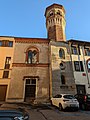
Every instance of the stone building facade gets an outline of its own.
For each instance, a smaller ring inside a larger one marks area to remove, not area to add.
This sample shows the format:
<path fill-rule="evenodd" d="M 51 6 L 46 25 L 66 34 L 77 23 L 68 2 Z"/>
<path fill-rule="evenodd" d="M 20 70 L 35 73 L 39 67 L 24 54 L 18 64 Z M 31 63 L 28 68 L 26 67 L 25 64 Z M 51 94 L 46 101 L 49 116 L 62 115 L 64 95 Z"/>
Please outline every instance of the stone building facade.
<path fill-rule="evenodd" d="M 71 61 L 71 59 L 70 55 L 67 50 L 69 49 L 69 47 L 67 43 L 68 42 L 52 42 L 50 43 L 51 49 L 51 71 L 52 87 L 52 96 L 55 96 L 56 94 L 65 93 L 70 94 L 74 94 L 76 93 L 76 89 L 73 73 L 73 69 Z"/>
<path fill-rule="evenodd" d="M 65 93 L 74 94 L 76 93 L 76 89 L 73 73 L 73 69 L 72 67 L 70 54 L 68 52 L 69 47 L 67 42 L 66 41 L 65 28 L 66 24 L 65 17 L 65 11 L 63 6 L 62 5 L 54 4 L 46 8 L 45 14 L 46 18 L 46 24 L 48 36 L 49 41 L 50 39 L 49 45 L 49 49 L 50 57 L 49 55 L 50 61 L 50 74 L 51 88 L 50 86 L 51 90 L 51 96 L 53 96 L 60 93 Z"/>
<path fill-rule="evenodd" d="M 7 101 L 26 101 L 28 102 L 32 100 L 37 100 L 35 99 L 39 100 L 37 101 L 48 100 L 49 96 L 49 61 L 48 54 L 49 50 L 48 49 L 48 45 L 49 43 L 47 39 L 41 39 L 19 38 L 15 38 L 15 45 L 13 61 L 12 67 L 13 66 L 11 77 L 11 81 L 13 81 L 10 83 L 9 92 L 8 96 Z"/>
<path fill-rule="evenodd" d="M 74 94 L 82 92 L 90 93 L 90 87 L 89 85 L 90 81 L 89 68 L 90 70 L 89 63 L 90 57 L 89 50 L 90 42 L 85 42 L 72 40 L 66 41 L 65 28 L 66 24 L 65 17 L 65 11 L 63 6 L 58 4 L 52 4 L 51 6 L 47 7 L 45 13 L 46 21 L 47 35 L 47 39 L 43 38 L 33 38 L 11 37 L 0 37 L 0 57 L 1 55 L 0 64 L 0 101 L 15 102 L 32 102 L 36 103 L 41 102 L 45 102 L 49 101 L 51 97 L 61 93 Z M 84 53 L 87 47 L 88 45 L 88 51 L 87 55 L 85 54 Z M 79 54 L 80 50 L 81 52 L 80 56 Z M 80 49 L 79 51 L 78 49 L 79 47 Z M 76 53 L 77 50 L 77 55 Z"/>

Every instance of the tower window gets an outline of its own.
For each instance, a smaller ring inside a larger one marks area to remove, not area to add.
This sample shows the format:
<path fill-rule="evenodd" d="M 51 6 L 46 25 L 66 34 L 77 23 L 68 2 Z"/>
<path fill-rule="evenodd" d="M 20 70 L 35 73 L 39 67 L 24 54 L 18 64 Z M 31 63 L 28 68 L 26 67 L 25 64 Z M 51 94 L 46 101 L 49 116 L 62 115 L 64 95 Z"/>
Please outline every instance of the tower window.
<path fill-rule="evenodd" d="M 51 22 L 52 24 L 52 20 L 51 18 Z"/>
<path fill-rule="evenodd" d="M 57 14 L 60 15 L 60 10 L 59 11 L 58 9 Z"/>
<path fill-rule="evenodd" d="M 60 47 L 59 53 L 59 57 L 63 59 L 65 59 L 65 53 L 63 49 L 61 48 Z"/>
<path fill-rule="evenodd" d="M 53 12 L 51 10 L 49 14 L 51 17 L 53 14 Z"/>
<path fill-rule="evenodd" d="M 58 17 L 58 21 L 59 23 L 59 19 Z"/>
<path fill-rule="evenodd" d="M 56 17 L 56 21 L 57 23 L 57 19 Z"/>

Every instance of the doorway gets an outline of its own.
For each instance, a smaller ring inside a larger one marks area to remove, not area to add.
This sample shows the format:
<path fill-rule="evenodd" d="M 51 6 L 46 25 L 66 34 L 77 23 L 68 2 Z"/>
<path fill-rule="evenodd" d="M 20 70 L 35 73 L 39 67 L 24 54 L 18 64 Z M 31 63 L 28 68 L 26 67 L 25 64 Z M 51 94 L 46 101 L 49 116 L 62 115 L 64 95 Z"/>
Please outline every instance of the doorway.
<path fill-rule="evenodd" d="M 78 94 L 86 94 L 86 92 L 85 85 L 76 85 L 77 93 Z"/>
<path fill-rule="evenodd" d="M 28 78 L 26 79 L 25 90 L 25 101 L 27 102 L 31 102 L 32 100 L 32 103 L 35 99 L 36 93 L 36 78 Z"/>
<path fill-rule="evenodd" d="M 0 85 L 0 101 L 5 101 L 6 99 L 7 86 L 8 85 Z"/>

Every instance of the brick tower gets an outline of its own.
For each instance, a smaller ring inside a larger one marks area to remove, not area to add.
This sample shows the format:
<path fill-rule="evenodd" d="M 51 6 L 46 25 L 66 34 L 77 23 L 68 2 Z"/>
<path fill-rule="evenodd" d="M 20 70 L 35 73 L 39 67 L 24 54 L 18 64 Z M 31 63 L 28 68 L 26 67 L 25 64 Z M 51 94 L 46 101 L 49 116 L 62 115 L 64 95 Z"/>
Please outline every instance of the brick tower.
<path fill-rule="evenodd" d="M 58 4 L 52 4 L 51 6 L 47 7 L 45 12 L 46 22 L 46 26 L 47 30 L 48 38 L 49 39 L 53 41 L 66 41 L 65 32 L 66 21 L 65 20 L 65 11 L 63 6 Z"/>

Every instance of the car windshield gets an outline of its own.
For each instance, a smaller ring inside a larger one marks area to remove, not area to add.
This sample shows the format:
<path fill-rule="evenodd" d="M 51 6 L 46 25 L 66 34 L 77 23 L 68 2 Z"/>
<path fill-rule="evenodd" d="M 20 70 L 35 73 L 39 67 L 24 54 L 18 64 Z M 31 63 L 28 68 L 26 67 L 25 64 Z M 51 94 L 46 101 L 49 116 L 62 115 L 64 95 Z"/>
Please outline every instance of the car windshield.
<path fill-rule="evenodd" d="M 72 95 L 64 95 L 63 97 L 67 99 L 74 99 L 76 98 Z"/>

